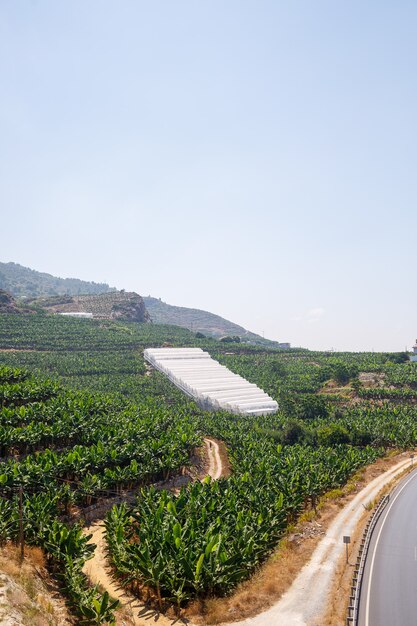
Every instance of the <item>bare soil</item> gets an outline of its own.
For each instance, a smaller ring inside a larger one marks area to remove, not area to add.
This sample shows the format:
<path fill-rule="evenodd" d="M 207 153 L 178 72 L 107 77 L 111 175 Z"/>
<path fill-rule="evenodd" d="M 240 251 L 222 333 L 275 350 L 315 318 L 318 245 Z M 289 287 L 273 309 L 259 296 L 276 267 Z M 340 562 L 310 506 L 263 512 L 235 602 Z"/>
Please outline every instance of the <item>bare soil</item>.
<path fill-rule="evenodd" d="M 94 583 L 98 583 L 114 597 L 121 601 L 122 606 L 117 615 L 117 624 L 121 626 L 144 626 L 154 623 L 163 626 L 192 622 L 205 625 L 236 621 L 254 616 L 276 603 L 289 588 L 301 569 L 310 559 L 316 547 L 332 521 L 342 508 L 366 485 L 406 456 L 402 453 L 381 459 L 356 474 L 344 488 L 330 492 L 321 498 L 316 511 L 306 511 L 296 526 L 290 529 L 268 561 L 251 579 L 240 585 L 234 594 L 227 598 L 208 599 L 203 602 L 195 602 L 188 607 L 182 619 L 162 615 L 142 601 L 127 593 L 119 586 L 106 562 L 104 535 L 104 528 L 101 521 L 93 524 L 85 532 L 93 534 L 92 540 L 97 546 L 94 558 L 87 562 L 84 571 Z M 51 625 L 68 626 L 74 623 L 67 612 L 62 598 L 47 574 L 41 551 L 29 549 L 25 560 L 23 574 L 15 555 L 12 559 L 9 552 L 17 549 L 9 547 L 0 551 L 0 570 L 4 572 L 5 582 L 0 575 L 0 592 L 4 586 L 10 598 L 10 615 L 16 614 L 15 621 L 9 624 L 42 626 Z M 321 626 L 338 626 L 344 622 L 351 577 L 355 554 L 369 512 L 365 511 L 352 539 L 349 566 L 341 561 L 338 567 L 327 613 L 321 622 Z M 193 479 L 203 478 L 207 473 L 216 478 L 221 467 L 221 477 L 231 468 L 225 468 L 221 456 L 227 452 L 224 444 L 211 438 L 196 454 L 198 462 Z M 42 582 L 41 591 L 27 593 L 17 581 L 27 579 L 30 589 Z M 16 603 L 23 609 L 23 613 L 16 613 Z M 0 616 L 0 624 L 6 626 L 10 622 L 2 621 Z M 12 582 L 11 588 L 8 581 L 11 576 Z"/>
<path fill-rule="evenodd" d="M 353 398 L 355 394 L 354 390 L 350 384 L 346 385 L 341 385 L 333 380 L 329 380 L 324 383 L 322 387 L 317 393 L 320 395 L 336 395 L 344 397 L 347 399 Z"/>
<path fill-rule="evenodd" d="M 152 614 L 156 615 L 155 611 L 149 611 L 144 603 L 128 593 L 116 582 L 108 565 L 105 550 L 106 543 L 104 537 L 104 526 L 101 521 L 91 525 L 88 529 L 88 533 L 92 535 L 92 542 L 96 544 L 94 557 L 85 564 L 83 571 L 94 584 L 98 584 L 109 593 L 111 597 L 120 601 L 121 605 L 121 611 L 119 612 L 117 622 L 137 626 L 144 626 L 149 623 L 149 618 Z M 158 615 L 158 619 L 160 626 L 165 626 L 172 623 L 162 615 Z"/>
<path fill-rule="evenodd" d="M 43 553 L 39 548 L 25 547 L 25 558 L 21 564 L 20 559 L 20 550 L 12 544 L 8 544 L 0 549 L 0 626 L 69 626 L 75 623 L 72 617 L 68 614 L 65 603 L 55 583 L 51 579 L 46 569 Z"/>
<path fill-rule="evenodd" d="M 118 614 L 118 624 L 141 626 L 149 625 L 150 621 L 157 621 L 159 626 L 169 626 L 175 622 L 182 621 L 174 617 L 172 619 L 160 613 L 146 603 L 131 594 L 122 588 L 113 575 L 111 568 L 108 564 L 106 554 L 106 544 L 104 534 L 105 529 L 102 520 L 93 523 L 85 530 L 85 534 L 92 534 L 91 542 L 97 544 L 93 558 L 86 562 L 83 570 L 93 584 L 98 584 L 109 593 L 111 597 L 120 601 L 121 608 Z M 205 448 L 195 451 L 193 458 L 194 462 L 192 469 L 172 479 L 156 484 L 157 488 L 164 488 L 176 491 L 192 480 L 202 479 L 208 474 L 213 480 L 217 480 L 223 476 L 223 467 L 220 450 L 221 442 L 211 438 L 205 438 Z"/>
<path fill-rule="evenodd" d="M 33 349 L 26 349 L 8 348 L 0 348 L 0 352 L 4 353 L 5 352 L 34 352 L 37 350 Z"/>
<path fill-rule="evenodd" d="M 384 386 L 385 378 L 385 373 L 381 372 L 360 372 L 358 376 L 359 380 L 364 387 L 371 388 L 377 387 Z"/>

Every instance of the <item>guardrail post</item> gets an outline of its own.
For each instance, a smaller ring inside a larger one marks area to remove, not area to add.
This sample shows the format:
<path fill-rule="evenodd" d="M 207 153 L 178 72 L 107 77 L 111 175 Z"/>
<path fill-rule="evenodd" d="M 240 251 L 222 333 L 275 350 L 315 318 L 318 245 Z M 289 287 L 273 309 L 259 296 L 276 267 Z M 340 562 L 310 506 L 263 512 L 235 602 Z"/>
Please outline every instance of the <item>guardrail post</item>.
<path fill-rule="evenodd" d="M 365 561 L 367 554 L 371 537 L 376 523 L 381 512 L 389 500 L 389 494 L 382 497 L 366 523 L 364 531 L 358 551 L 359 555 L 356 560 L 354 571 L 352 578 L 351 593 L 349 600 L 350 603 L 347 610 L 346 625 L 349 626 L 351 625 L 356 626 L 359 610 L 360 594 Z"/>

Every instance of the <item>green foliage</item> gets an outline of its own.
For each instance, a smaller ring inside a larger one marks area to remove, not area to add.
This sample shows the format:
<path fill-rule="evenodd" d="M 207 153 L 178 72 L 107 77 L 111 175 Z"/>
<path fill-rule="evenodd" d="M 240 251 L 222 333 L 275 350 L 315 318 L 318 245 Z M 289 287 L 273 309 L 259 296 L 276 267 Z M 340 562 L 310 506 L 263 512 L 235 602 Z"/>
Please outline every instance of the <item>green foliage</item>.
<path fill-rule="evenodd" d="M 83 294 L 98 294 L 114 290 L 105 284 L 84 281 L 77 279 L 70 278 L 64 279 L 55 277 L 49 274 L 39 272 L 12 262 L 6 263 L 0 262 L 0 289 L 4 289 L 9 292 L 18 297 L 34 297 L 46 295 L 55 296 L 59 294 L 70 294 L 74 295 Z"/>
<path fill-rule="evenodd" d="M 225 336 L 220 339 L 221 342 L 226 343 L 239 343 L 241 342 L 241 338 L 239 336 L 235 335 L 231 336 Z"/>
<path fill-rule="evenodd" d="M 246 418 L 236 418 L 231 422 L 229 416 L 218 414 L 212 418 L 205 416 L 206 426 L 213 435 L 222 437 L 227 441 L 233 462 L 234 474 L 230 479 L 213 482 L 209 480 L 191 485 L 181 491 L 177 497 L 164 491 L 142 490 L 136 507 L 129 511 L 124 504 L 114 508 L 107 517 L 106 530 L 110 554 L 114 565 L 121 575 L 125 585 L 139 578 L 179 605 L 192 597 L 228 593 L 239 581 L 243 580 L 264 560 L 282 535 L 288 523 L 303 510 L 305 501 L 343 483 L 351 473 L 363 464 L 375 459 L 378 452 L 369 448 L 363 450 L 341 445 L 315 449 L 299 445 L 279 446 L 259 429 L 254 431 Z"/>
<path fill-rule="evenodd" d="M 339 444 L 346 444 L 351 442 L 351 439 L 348 430 L 339 424 L 331 424 L 327 426 L 322 426 L 317 429 L 317 438 L 319 445 L 328 446 L 328 447 L 333 446 Z"/>
<path fill-rule="evenodd" d="M 295 420 L 290 420 L 286 422 L 286 423 L 281 433 L 280 440 L 282 444 L 287 445 L 293 445 L 297 443 L 312 443 L 312 434 L 310 430 L 308 430 L 302 422 Z"/>
<path fill-rule="evenodd" d="M 0 346 L 9 350 L 0 354 L 0 437 L 0 543 L 16 539 L 18 531 L 17 488 L 24 485 L 25 532 L 28 543 L 40 544 L 48 555 L 49 567 L 60 582 L 81 623 L 92 624 L 111 622 L 114 607 L 106 595 L 89 586 L 80 569 L 92 550 L 77 524 L 67 522 L 74 503 L 82 509 L 99 500 L 136 491 L 139 496 L 133 508 L 123 504 L 113 508 L 105 521 L 109 555 L 123 583 L 134 589 L 143 584 L 153 587 L 161 605 L 165 598 L 180 606 L 192 598 L 226 594 L 259 567 L 288 528 L 319 495 L 342 486 L 355 470 L 377 458 L 386 448 L 415 446 L 417 439 L 417 369 L 414 364 L 393 362 L 384 355 L 318 353 L 270 350 L 246 344 L 205 339 L 178 327 L 79 320 L 36 314 L 31 316 L 0 316 Z M 161 375 L 144 367 L 142 349 L 167 343 L 174 346 L 198 345 L 235 372 L 257 384 L 281 403 L 278 414 L 261 417 L 241 417 L 224 413 L 204 413 Z M 178 496 L 152 488 L 152 483 L 170 476 L 189 463 L 191 450 L 200 444 L 203 433 L 225 441 L 233 469 L 232 477 L 215 482 L 208 479 L 182 489 Z M 378 373 L 382 385 L 372 388 L 355 382 L 358 397 L 353 404 L 316 394 L 341 369 L 355 378 L 359 371 Z"/>
<path fill-rule="evenodd" d="M 312 394 L 303 394 L 294 401 L 293 409 L 296 416 L 297 417 L 302 420 L 313 420 L 319 418 L 327 418 L 329 414 L 329 405 L 323 397 Z"/>
<path fill-rule="evenodd" d="M 351 379 L 356 377 L 359 373 L 359 369 L 356 365 L 352 364 L 348 364 L 341 362 L 334 364 L 333 371 L 333 377 L 339 384 L 344 385 L 348 383 Z"/>
<path fill-rule="evenodd" d="M 384 356 L 386 356 L 386 362 L 389 363 L 398 364 L 407 363 L 409 360 L 409 356 L 407 352 L 399 352 L 397 353 L 388 353 Z"/>

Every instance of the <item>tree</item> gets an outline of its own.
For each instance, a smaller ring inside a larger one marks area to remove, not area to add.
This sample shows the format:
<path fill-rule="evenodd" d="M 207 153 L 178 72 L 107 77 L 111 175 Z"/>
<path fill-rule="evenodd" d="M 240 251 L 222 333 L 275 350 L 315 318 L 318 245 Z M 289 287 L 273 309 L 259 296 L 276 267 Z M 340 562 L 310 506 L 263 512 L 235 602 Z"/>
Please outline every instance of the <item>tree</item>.
<path fill-rule="evenodd" d="M 358 367 L 355 365 L 351 365 L 343 363 L 337 363 L 333 369 L 333 376 L 336 382 L 342 385 L 347 384 L 350 380 L 358 375 L 359 371 Z"/>
<path fill-rule="evenodd" d="M 387 361 L 396 364 L 400 364 L 408 361 L 409 360 L 409 356 L 407 352 L 397 352 L 399 353 L 388 354 L 387 357 Z"/>
<path fill-rule="evenodd" d="M 331 425 L 319 427 L 317 430 L 317 438 L 319 445 L 326 446 L 332 446 L 337 444 L 350 443 L 351 439 L 348 430 L 342 426 L 338 424 L 329 424 Z"/>
<path fill-rule="evenodd" d="M 240 343 L 241 341 L 240 337 L 236 335 L 234 336 L 225 336 L 220 339 L 221 342 L 230 343 Z"/>
<path fill-rule="evenodd" d="M 325 399 L 314 394 L 303 394 L 298 397 L 295 403 L 296 416 L 300 419 L 305 420 L 312 420 L 318 418 L 326 418 L 329 414 L 329 406 Z"/>
<path fill-rule="evenodd" d="M 286 425 L 285 425 L 280 437 L 281 443 L 287 445 L 293 445 L 297 443 L 310 443 L 311 438 L 311 434 L 309 430 L 301 423 L 295 420 L 289 420 Z"/>

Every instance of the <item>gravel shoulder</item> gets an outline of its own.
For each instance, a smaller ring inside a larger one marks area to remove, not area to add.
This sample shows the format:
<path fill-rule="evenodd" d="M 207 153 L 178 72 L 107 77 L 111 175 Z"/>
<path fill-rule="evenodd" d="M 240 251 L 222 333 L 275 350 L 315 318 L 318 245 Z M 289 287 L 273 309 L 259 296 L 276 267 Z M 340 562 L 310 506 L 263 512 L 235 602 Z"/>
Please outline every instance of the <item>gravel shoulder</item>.
<path fill-rule="evenodd" d="M 401 461 L 369 483 L 339 512 L 328 528 L 324 537 L 317 546 L 310 560 L 302 569 L 286 593 L 272 607 L 256 616 L 239 622 L 235 622 L 229 626 L 321 626 L 323 616 L 331 595 L 333 581 L 340 559 L 344 558 L 345 548 L 343 541 L 343 535 L 353 535 L 366 505 L 377 497 L 378 493 L 396 476 L 402 473 L 410 464 L 409 458 Z"/>

